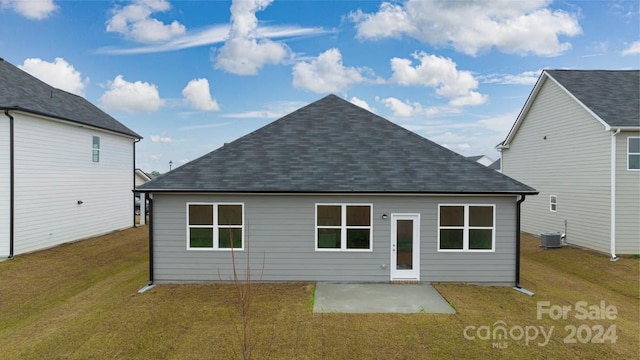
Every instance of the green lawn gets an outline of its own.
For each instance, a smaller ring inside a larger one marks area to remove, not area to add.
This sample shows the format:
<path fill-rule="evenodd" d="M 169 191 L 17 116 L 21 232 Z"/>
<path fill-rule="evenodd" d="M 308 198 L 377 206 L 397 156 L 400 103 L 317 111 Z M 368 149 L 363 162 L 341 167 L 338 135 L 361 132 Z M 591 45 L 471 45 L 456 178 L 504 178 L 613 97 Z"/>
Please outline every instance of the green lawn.
<path fill-rule="evenodd" d="M 452 315 L 418 314 L 315 314 L 311 312 L 312 283 L 261 284 L 252 286 L 253 304 L 249 329 L 250 339 L 255 342 L 253 355 L 254 359 L 426 359 L 458 358 L 637 359 L 640 342 L 639 260 L 627 258 L 611 264 L 606 256 L 576 249 L 541 250 L 537 245 L 539 240 L 524 236 L 522 259 L 522 285 L 536 293 L 532 298 L 506 287 L 491 287 L 454 284 L 435 284 L 437 288 L 459 313 Z M 143 294 L 136 292 L 147 283 L 147 228 L 142 227 L 23 256 L 0 263 L 0 359 L 103 359 L 107 358 L 218 359 L 240 359 L 240 337 L 234 286 L 221 284 L 161 285 Z M 542 334 L 527 344 L 525 339 L 496 341 L 477 339 L 478 329 L 505 324 L 517 338 L 518 328 L 554 330 L 546 346 L 537 346 L 543 342 Z M 574 307 L 581 300 L 587 306 L 615 306 L 617 319 L 579 320 Z M 553 320 L 547 315 L 537 320 L 537 301 L 547 301 L 549 306 L 573 306 L 566 319 Z M 608 335 L 605 343 L 579 343 L 596 334 L 601 327 L 611 335 L 612 325 L 616 332 L 615 344 Z M 477 337 L 473 341 L 465 338 L 465 328 L 477 330 L 466 332 Z M 581 331 L 573 337 L 569 336 L 572 325 Z M 566 337 L 577 343 L 564 343 Z"/>

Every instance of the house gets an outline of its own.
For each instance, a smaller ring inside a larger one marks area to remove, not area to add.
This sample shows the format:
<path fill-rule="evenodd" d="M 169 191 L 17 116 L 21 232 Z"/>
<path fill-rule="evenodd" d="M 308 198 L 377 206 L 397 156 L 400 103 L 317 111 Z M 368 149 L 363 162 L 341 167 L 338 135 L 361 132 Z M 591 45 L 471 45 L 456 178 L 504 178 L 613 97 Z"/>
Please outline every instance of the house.
<path fill-rule="evenodd" d="M 566 243 L 609 253 L 614 261 L 618 254 L 640 254 L 640 70 L 612 71 L 546 70 L 541 75 L 505 140 L 498 148 L 502 153 L 502 173 L 536 187 L 541 195 L 522 205 L 522 230 L 534 234 L 550 232 L 566 233 Z"/>
<path fill-rule="evenodd" d="M 477 162 L 483 165 L 488 167 L 489 166 L 494 162 L 491 158 L 485 155 L 478 155 L 476 156 L 469 156 L 467 157 L 469 160 Z"/>
<path fill-rule="evenodd" d="M 488 166 L 490 168 L 499 172 L 501 172 L 501 159 L 499 158 Z"/>
<path fill-rule="evenodd" d="M 245 269 L 250 248 L 250 267 L 266 281 L 352 281 L 357 282 L 438 281 L 517 284 L 519 234 L 517 226 L 519 204 L 528 195 L 537 193 L 534 189 L 453 152 L 334 95 L 329 95 L 141 186 L 136 190 L 150 194 L 150 283 L 166 283 L 229 280 L 232 273 L 230 248 L 240 271 Z"/>
<path fill-rule="evenodd" d="M 136 215 L 139 215 L 138 221 L 135 223 L 138 225 L 146 225 L 146 215 L 142 215 L 147 213 L 147 205 L 146 194 L 137 192 L 135 192 L 135 198 L 134 211 Z M 151 180 L 152 179 L 151 175 L 147 173 L 140 169 L 135 169 L 135 188 Z"/>
<path fill-rule="evenodd" d="M 133 210 L 134 162 L 134 147 L 140 136 L 81 97 L 52 87 L 24 72 L 8 62 L 0 59 L 0 257 L 9 257 L 133 226 L 134 218 Z"/>

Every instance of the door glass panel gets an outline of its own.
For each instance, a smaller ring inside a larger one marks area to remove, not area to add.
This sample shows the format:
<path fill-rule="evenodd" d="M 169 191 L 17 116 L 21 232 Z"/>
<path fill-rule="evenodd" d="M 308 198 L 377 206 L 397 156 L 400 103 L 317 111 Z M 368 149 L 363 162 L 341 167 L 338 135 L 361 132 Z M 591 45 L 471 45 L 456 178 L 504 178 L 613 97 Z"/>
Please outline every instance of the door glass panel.
<path fill-rule="evenodd" d="M 413 220 L 397 220 L 396 225 L 396 266 L 396 270 L 409 270 L 413 269 Z"/>

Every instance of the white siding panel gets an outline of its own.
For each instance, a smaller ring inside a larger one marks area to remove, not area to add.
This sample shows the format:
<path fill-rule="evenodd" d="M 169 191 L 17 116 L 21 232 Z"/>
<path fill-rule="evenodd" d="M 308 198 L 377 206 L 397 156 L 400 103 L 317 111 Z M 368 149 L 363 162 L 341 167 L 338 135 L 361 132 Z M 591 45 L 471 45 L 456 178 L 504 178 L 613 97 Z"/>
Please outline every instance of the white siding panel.
<path fill-rule="evenodd" d="M 372 196 L 329 196 L 201 195 L 180 195 L 154 194 L 154 207 L 153 211 L 155 280 L 159 282 L 186 282 L 230 280 L 230 251 L 200 251 L 186 250 L 186 202 L 244 202 L 246 230 L 250 247 L 251 265 L 254 275 L 260 275 L 264 264 L 263 280 L 276 281 L 344 281 L 389 282 L 391 213 L 420 213 L 421 230 L 421 281 L 445 281 L 513 284 L 515 271 L 515 197 L 448 197 Z M 443 253 L 437 251 L 437 211 L 439 203 L 469 203 L 496 204 L 496 251 L 489 253 Z M 315 251 L 315 203 L 365 203 L 373 205 L 373 250 L 366 252 L 327 252 Z M 239 270 L 243 269 L 246 251 L 235 252 Z M 387 214 L 388 219 L 382 219 L 382 214 Z"/>
<path fill-rule="evenodd" d="M 617 153 L 616 162 L 616 250 L 617 254 L 640 254 L 640 171 L 627 171 L 627 137 L 640 137 L 640 132 L 621 132 L 616 137 L 616 149 Z"/>
<path fill-rule="evenodd" d="M 10 159 L 9 155 L 10 149 L 9 122 L 9 118 L 2 113 L 0 113 L 0 258 L 6 258 L 9 254 L 9 222 L 10 182 Z"/>
<path fill-rule="evenodd" d="M 125 228 L 132 226 L 133 218 L 133 173 L 133 139 L 109 133 L 63 123 L 21 115 L 17 115 L 15 125 L 15 186 L 15 254 L 24 253 Z M 92 136 L 100 136 L 100 162 L 92 162 Z"/>
<path fill-rule="evenodd" d="M 555 84 L 548 79 L 543 85 L 508 149 L 502 151 L 502 172 L 538 190 L 540 195 L 528 197 L 522 205 L 522 230 L 534 234 L 546 232 L 564 232 L 567 223 L 567 242 L 601 251 L 608 252 L 610 244 L 610 133 L 606 131 L 603 126 Z M 549 195 L 557 195 L 558 205 L 557 212 L 550 212 L 549 207 Z"/>

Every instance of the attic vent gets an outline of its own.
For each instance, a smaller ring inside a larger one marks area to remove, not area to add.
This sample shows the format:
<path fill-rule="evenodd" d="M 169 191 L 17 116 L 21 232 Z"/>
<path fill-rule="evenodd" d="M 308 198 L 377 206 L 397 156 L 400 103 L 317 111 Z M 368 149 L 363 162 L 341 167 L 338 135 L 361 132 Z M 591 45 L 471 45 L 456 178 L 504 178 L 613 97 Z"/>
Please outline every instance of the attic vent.
<path fill-rule="evenodd" d="M 559 233 L 543 233 L 540 235 L 541 239 L 541 244 L 540 246 L 547 249 L 550 248 L 559 248 L 562 246 L 561 239 L 561 234 Z"/>

